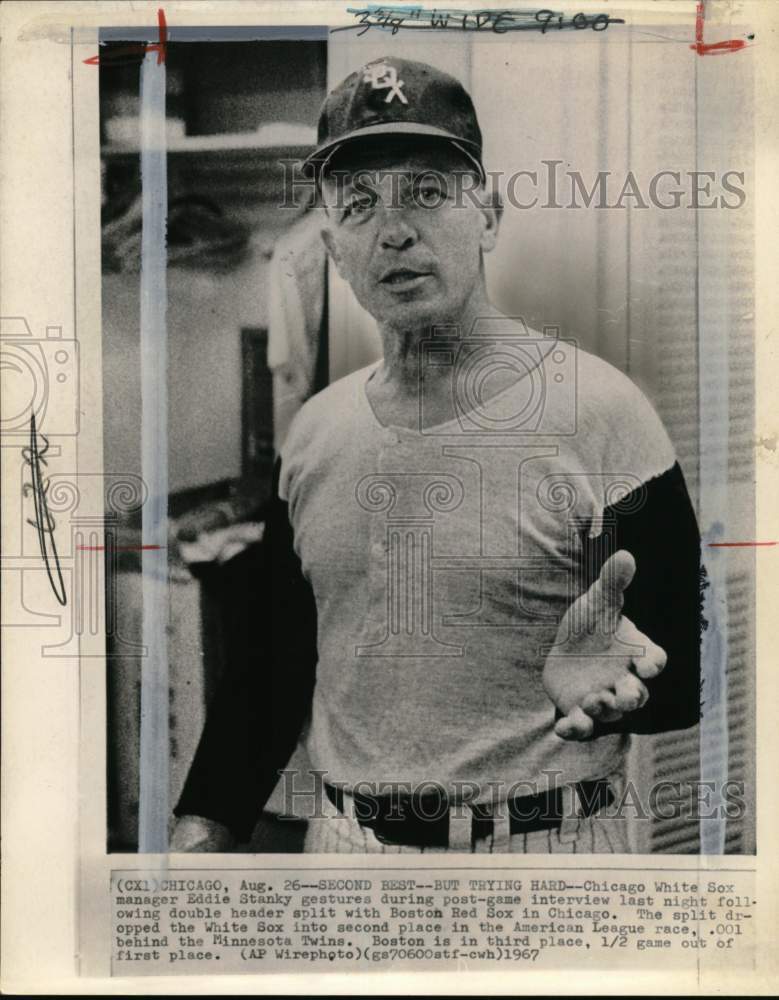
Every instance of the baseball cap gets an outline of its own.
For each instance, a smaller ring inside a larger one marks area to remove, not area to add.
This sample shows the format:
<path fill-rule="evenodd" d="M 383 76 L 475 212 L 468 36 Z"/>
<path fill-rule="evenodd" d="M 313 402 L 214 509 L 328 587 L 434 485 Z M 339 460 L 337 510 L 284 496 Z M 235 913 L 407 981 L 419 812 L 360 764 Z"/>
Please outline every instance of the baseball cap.
<path fill-rule="evenodd" d="M 482 137 L 475 110 L 469 94 L 456 78 L 428 64 L 392 57 L 384 57 L 373 61 L 351 74 L 329 94 L 321 110 L 318 127 L 317 148 L 303 163 L 317 178 L 329 159 L 346 145 L 371 137 L 390 136 L 414 136 L 438 138 L 449 141 L 474 165 L 483 182 L 486 176 L 482 162 Z"/>

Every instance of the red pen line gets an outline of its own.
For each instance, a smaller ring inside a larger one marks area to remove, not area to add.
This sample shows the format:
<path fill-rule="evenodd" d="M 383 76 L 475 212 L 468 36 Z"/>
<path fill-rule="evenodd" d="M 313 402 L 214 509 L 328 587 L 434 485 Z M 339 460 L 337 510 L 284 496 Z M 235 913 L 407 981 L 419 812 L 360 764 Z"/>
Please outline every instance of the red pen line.
<path fill-rule="evenodd" d="M 154 550 L 159 550 L 164 549 L 168 546 L 156 545 L 139 545 L 134 546 L 116 546 L 112 547 L 114 551 L 131 551 Z M 80 545 L 76 547 L 83 551 L 104 551 L 106 547 L 104 546 L 92 546 Z"/>
<path fill-rule="evenodd" d="M 735 39 L 714 43 L 703 43 L 705 13 L 703 0 L 696 6 L 696 23 L 695 32 L 696 42 L 688 46 L 699 55 L 713 55 L 742 50 L 748 45 L 741 39 Z"/>
<path fill-rule="evenodd" d="M 157 52 L 157 64 L 160 65 L 166 61 L 167 50 L 168 32 L 164 11 L 161 7 L 158 11 L 158 42 L 153 44 L 142 43 L 137 45 L 129 45 L 119 49 L 115 49 L 110 53 L 110 57 L 105 60 L 106 64 L 120 56 L 137 55 L 144 57 L 147 52 Z M 82 61 L 86 64 L 100 66 L 100 53 Z"/>
<path fill-rule="evenodd" d="M 749 547 L 772 546 L 778 545 L 776 541 L 760 542 L 743 541 L 743 542 L 708 543 L 708 547 Z"/>

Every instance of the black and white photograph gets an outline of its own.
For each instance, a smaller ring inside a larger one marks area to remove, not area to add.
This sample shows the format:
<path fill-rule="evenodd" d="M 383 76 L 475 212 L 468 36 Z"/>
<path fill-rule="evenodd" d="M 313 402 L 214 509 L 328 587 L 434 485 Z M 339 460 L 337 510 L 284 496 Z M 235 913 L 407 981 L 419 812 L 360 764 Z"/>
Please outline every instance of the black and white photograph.
<path fill-rule="evenodd" d="M 772 995 L 776 992 L 777 682 L 773 621 L 778 595 L 775 257 L 779 7 L 757 0 L 590 0 L 550 7 L 423 3 L 343 5 L 326 0 L 139 0 L 131 4 L 7 0 L 0 9 L 0 369 L 2 381 L 2 990 L 12 993 L 363 995 Z"/>
<path fill-rule="evenodd" d="M 256 37 L 168 42 L 164 70 L 164 123 L 144 107 L 143 69 L 124 38 L 101 45 L 102 296 L 106 474 L 135 473 L 151 491 L 162 485 L 166 524 L 159 550 L 130 552 L 154 498 L 117 521 L 117 572 L 111 576 L 114 669 L 108 672 L 109 849 L 295 852 L 748 853 L 754 851 L 753 552 L 710 547 L 754 536 L 747 432 L 752 419 L 748 255 L 732 253 L 751 233 L 749 121 L 737 88 L 727 95 L 745 141 L 723 150 L 703 108 L 677 96 L 697 70 L 686 49 L 614 20 L 529 31 L 472 31 L 411 20 L 394 33 L 375 24 L 310 38 Z M 144 127 L 164 132 L 167 349 L 144 335 L 145 198 L 156 176 L 140 145 Z M 144 444 L 147 393 L 164 400 L 161 446 Z M 729 79 L 745 90 L 749 64 L 734 62 Z"/>

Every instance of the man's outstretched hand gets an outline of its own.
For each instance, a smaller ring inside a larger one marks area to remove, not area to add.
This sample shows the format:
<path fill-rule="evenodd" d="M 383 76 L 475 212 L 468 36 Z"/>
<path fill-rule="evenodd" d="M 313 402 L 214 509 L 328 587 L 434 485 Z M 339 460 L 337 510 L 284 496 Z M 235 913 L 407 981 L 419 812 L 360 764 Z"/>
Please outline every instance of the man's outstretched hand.
<path fill-rule="evenodd" d="M 571 605 L 560 623 L 554 646 L 547 658 L 543 673 L 543 687 L 563 716 L 555 725 L 556 734 L 566 740 L 584 740 L 592 735 L 595 722 L 612 722 L 644 705 L 649 696 L 643 680 L 657 676 L 666 665 L 666 653 L 621 613 L 624 602 L 624 592 L 632 581 L 636 568 L 635 560 L 629 552 L 619 549 L 603 566 L 599 577 L 588 590 Z"/>

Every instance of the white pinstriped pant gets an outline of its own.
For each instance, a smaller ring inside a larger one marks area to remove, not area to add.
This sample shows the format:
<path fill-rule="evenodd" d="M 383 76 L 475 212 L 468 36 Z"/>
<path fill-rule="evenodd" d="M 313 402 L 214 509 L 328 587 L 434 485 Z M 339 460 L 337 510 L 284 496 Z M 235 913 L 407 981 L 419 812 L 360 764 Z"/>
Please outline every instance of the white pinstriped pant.
<path fill-rule="evenodd" d="M 588 817 L 565 818 L 560 828 L 513 835 L 509 833 L 508 818 L 494 820 L 494 833 L 471 844 L 471 813 L 466 809 L 462 818 L 450 816 L 450 842 L 448 847 L 421 847 L 385 844 L 378 840 L 373 831 L 362 826 L 353 817 L 343 815 L 325 797 L 323 811 L 325 815 L 310 820 L 303 849 L 307 853 L 407 854 L 436 853 L 501 853 L 546 854 L 556 853 L 595 854 L 630 853 L 626 817 L 613 815 L 623 797 L 625 778 L 621 770 L 606 776 L 616 797 L 611 806 L 597 811 Z"/>

